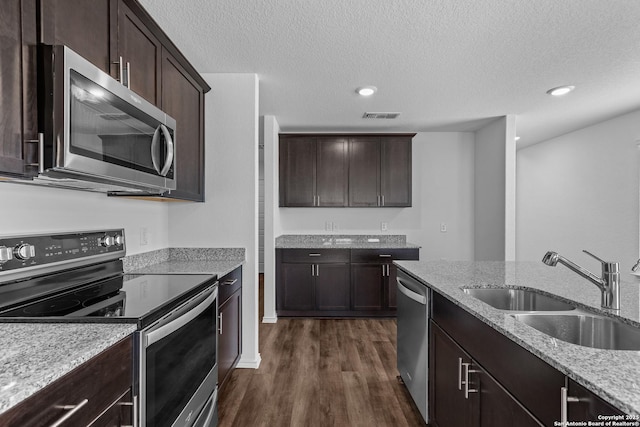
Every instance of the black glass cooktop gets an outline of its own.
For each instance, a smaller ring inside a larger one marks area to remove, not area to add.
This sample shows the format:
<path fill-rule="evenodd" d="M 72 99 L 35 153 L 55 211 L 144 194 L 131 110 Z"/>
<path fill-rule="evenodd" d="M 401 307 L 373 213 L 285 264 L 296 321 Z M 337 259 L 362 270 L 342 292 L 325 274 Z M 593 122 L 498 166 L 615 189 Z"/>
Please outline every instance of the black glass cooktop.
<path fill-rule="evenodd" d="M 115 322 L 138 323 L 140 327 L 144 327 L 170 311 L 175 307 L 215 283 L 215 275 L 130 275 L 126 274 L 99 280 L 89 284 L 72 287 L 47 295 L 40 295 L 41 283 L 19 283 L 5 287 L 4 292 L 0 292 L 0 321 L 58 321 Z M 12 300 L 6 296 L 14 296 Z"/>

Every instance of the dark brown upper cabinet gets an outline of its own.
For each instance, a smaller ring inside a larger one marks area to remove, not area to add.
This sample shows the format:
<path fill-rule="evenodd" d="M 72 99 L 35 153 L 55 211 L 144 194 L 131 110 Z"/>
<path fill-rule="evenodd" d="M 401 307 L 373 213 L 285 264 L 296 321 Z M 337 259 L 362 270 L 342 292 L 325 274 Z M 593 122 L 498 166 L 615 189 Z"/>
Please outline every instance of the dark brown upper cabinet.
<path fill-rule="evenodd" d="M 348 140 L 343 137 L 323 136 L 280 137 L 280 206 L 299 207 L 340 207 L 347 206 L 348 182 L 348 171 L 347 156 Z"/>
<path fill-rule="evenodd" d="M 412 171 L 411 164 L 412 158 L 411 151 L 413 135 L 394 135 L 392 136 L 372 136 L 352 137 L 349 141 L 349 206 L 360 207 L 410 207 L 412 203 Z"/>
<path fill-rule="evenodd" d="M 414 134 L 373 134 L 359 135 L 299 134 L 282 134 L 280 138 L 280 207 L 411 207 L 411 141 Z"/>
<path fill-rule="evenodd" d="M 122 62 L 120 69 L 124 72 L 123 80 L 129 88 L 153 104 L 160 106 L 161 75 L 162 45 L 158 39 L 136 14 L 125 4 L 123 0 L 119 0 L 118 9 L 118 58 L 113 62 Z"/>
<path fill-rule="evenodd" d="M 183 200 L 198 201 L 204 201 L 204 115 L 204 91 L 178 62 L 175 58 L 165 50 L 162 56 L 162 109 L 176 120 L 176 133 L 179 143 L 179 148 L 176 152 L 175 164 L 177 188 L 169 193 L 169 197 Z"/>
<path fill-rule="evenodd" d="M 0 93 L 2 97 L 0 104 L 0 171 L 8 175 L 21 177 L 37 170 L 28 165 L 37 161 L 37 127 L 36 88 L 35 76 L 36 70 L 36 9 L 35 0 L 9 0 L 3 2 L 0 20 L 0 38 L 2 45 L 0 52 Z"/>

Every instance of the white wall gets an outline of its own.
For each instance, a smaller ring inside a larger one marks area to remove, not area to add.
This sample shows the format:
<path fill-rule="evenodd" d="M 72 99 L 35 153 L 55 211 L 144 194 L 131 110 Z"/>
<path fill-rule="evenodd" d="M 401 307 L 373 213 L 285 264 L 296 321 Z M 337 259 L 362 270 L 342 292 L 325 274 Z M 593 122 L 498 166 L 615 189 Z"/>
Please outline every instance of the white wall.
<path fill-rule="evenodd" d="M 125 228 L 127 253 L 129 255 L 168 247 L 168 208 L 167 203 L 110 197 L 104 194 L 88 192 L 0 182 L 0 235 L 27 234 L 42 232 L 96 230 L 111 228 Z M 144 226 L 147 230 L 147 245 L 140 246 L 140 231 Z"/>
<path fill-rule="evenodd" d="M 281 234 L 332 234 L 325 230 L 325 222 L 330 221 L 337 225 L 336 234 L 381 234 L 380 222 L 388 222 L 388 234 L 406 234 L 408 241 L 421 245 L 420 259 L 441 259 L 473 260 L 474 160 L 474 133 L 433 132 L 416 134 L 412 145 L 413 191 L 413 207 L 406 208 L 277 208 L 278 194 L 274 195 L 276 208 L 280 216 Z M 440 232 L 440 223 L 446 223 L 447 233 Z"/>
<path fill-rule="evenodd" d="M 169 244 L 174 247 L 246 247 L 246 262 L 243 267 L 242 320 L 243 324 L 242 355 L 238 367 L 258 367 L 260 360 L 258 349 L 258 132 L 258 79 L 256 74 L 202 74 L 212 89 L 205 97 L 205 154 L 206 158 L 205 191 L 205 203 L 172 204 L 169 208 L 169 221 L 170 225 Z"/>
<path fill-rule="evenodd" d="M 263 323 L 273 323 L 277 321 L 276 306 L 275 275 L 275 238 L 282 233 L 281 227 L 280 210 L 278 206 L 279 201 L 278 184 L 279 157 L 278 150 L 278 136 L 280 129 L 275 116 L 264 116 L 263 121 L 264 134 L 263 138 L 264 146 L 264 169 L 265 201 L 264 270 L 264 312 Z"/>
<path fill-rule="evenodd" d="M 547 250 L 553 250 L 594 271 L 599 271 L 597 262 L 581 252 L 584 248 L 607 260 L 621 262 L 621 272 L 628 272 L 638 257 L 639 233 L 639 173 L 638 144 L 640 140 L 640 111 L 636 111 L 517 151 L 517 259 L 539 261 Z"/>
<path fill-rule="evenodd" d="M 515 162 L 515 116 L 504 116 L 492 122 L 476 132 L 475 141 L 475 227 L 475 259 L 480 261 L 485 260 L 515 260 Z"/>

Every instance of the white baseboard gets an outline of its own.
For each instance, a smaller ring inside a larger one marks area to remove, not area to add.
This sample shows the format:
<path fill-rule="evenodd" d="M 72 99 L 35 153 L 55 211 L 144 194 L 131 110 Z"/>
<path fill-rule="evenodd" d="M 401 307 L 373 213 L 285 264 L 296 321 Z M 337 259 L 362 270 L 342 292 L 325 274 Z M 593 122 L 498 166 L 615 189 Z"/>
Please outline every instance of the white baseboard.
<path fill-rule="evenodd" d="M 278 318 L 277 315 L 273 315 L 275 316 L 263 316 L 262 323 L 277 323 Z"/>
<path fill-rule="evenodd" d="M 236 367 L 239 368 L 254 369 L 258 369 L 260 365 L 261 361 L 261 357 L 259 353 L 258 353 L 255 359 L 247 359 L 243 356 L 242 355 Z"/>

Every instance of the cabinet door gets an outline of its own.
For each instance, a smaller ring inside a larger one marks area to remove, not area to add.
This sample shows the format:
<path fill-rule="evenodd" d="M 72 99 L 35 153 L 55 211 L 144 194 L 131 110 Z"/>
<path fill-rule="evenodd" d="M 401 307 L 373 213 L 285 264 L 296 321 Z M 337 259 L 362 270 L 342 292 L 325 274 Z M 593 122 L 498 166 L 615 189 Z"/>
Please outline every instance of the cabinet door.
<path fill-rule="evenodd" d="M 431 321 L 432 340 L 430 373 L 431 393 L 431 422 L 438 427 L 475 427 L 479 425 L 478 408 L 478 393 L 471 393 L 467 399 L 463 390 L 462 379 L 462 363 L 470 363 L 471 359 L 462 349 Z"/>
<path fill-rule="evenodd" d="M 154 105 L 160 106 L 160 89 L 161 85 L 160 78 L 162 48 L 160 42 L 122 0 L 120 0 L 118 6 L 118 51 L 125 64 L 126 73 L 129 79 L 128 84 L 131 90 L 143 97 Z"/>
<path fill-rule="evenodd" d="M 283 263 L 281 266 L 282 279 L 278 281 L 279 287 L 278 292 L 281 292 L 281 305 L 283 310 L 313 310 L 314 306 L 313 283 L 313 272 L 315 268 L 313 264 L 305 264 Z"/>
<path fill-rule="evenodd" d="M 385 278 L 383 275 L 384 264 L 354 264 L 351 266 L 352 276 L 352 304 L 354 310 L 382 310 L 384 306 L 384 286 Z"/>
<path fill-rule="evenodd" d="M 410 207 L 412 202 L 412 168 L 412 137 L 381 137 L 381 172 L 380 181 L 382 202 L 382 206 L 397 207 Z"/>
<path fill-rule="evenodd" d="M 316 152 L 316 194 L 318 206 L 333 207 L 338 207 L 347 206 L 348 202 L 348 162 L 347 156 L 348 146 L 346 138 L 318 138 Z"/>
<path fill-rule="evenodd" d="M 578 402 L 571 402 L 567 404 L 568 416 L 568 421 L 603 421 L 597 417 L 600 415 L 623 415 L 623 412 L 606 402 L 590 391 L 568 378 L 568 396 L 578 398 Z"/>
<path fill-rule="evenodd" d="M 316 264 L 315 291 L 315 304 L 317 310 L 349 310 L 350 304 L 350 277 L 349 273 L 350 269 L 348 264 Z"/>
<path fill-rule="evenodd" d="M 474 373 L 472 375 L 473 386 L 479 389 L 480 403 L 480 426 L 485 427 L 510 427 L 514 426 L 523 427 L 541 427 L 544 425 L 539 422 L 526 410 L 492 377 L 488 373 L 477 366 L 473 366 Z"/>
<path fill-rule="evenodd" d="M 176 120 L 176 152 L 175 167 L 177 186 L 176 190 L 171 191 L 169 197 L 195 201 L 204 201 L 204 106 L 204 95 L 202 90 L 177 61 L 173 56 L 163 50 L 162 71 L 162 109 Z"/>
<path fill-rule="evenodd" d="M 37 144 L 25 142 L 36 137 L 37 118 L 36 113 L 36 84 L 35 79 L 36 61 L 36 19 L 35 0 L 10 0 L 3 3 L 0 19 L 0 41 L 0 92 L 2 99 L 0 106 L 0 173 L 12 175 L 22 175 L 27 173 L 26 164 L 37 160 Z"/>
<path fill-rule="evenodd" d="M 314 206 L 315 196 L 316 152 L 316 142 L 315 138 L 300 137 L 301 138 L 284 138 L 280 140 L 279 156 L 280 180 L 280 206 L 299 207 L 305 207 Z"/>
<path fill-rule="evenodd" d="M 358 207 L 379 206 L 380 184 L 380 138 L 376 137 L 355 137 L 349 139 L 349 206 Z"/>
<path fill-rule="evenodd" d="M 75 0 L 48 0 L 41 2 L 42 36 L 45 44 L 64 44 L 108 74 L 113 71 L 112 76 L 118 78 L 117 71 L 118 65 L 111 62 L 117 61 L 117 20 L 118 0 L 95 0 L 79 2 Z"/>
<path fill-rule="evenodd" d="M 220 388 L 231 371 L 235 366 L 240 358 L 241 350 L 241 297 L 242 293 L 240 289 L 232 295 L 220 308 L 219 313 L 218 344 L 218 381 Z"/>
<path fill-rule="evenodd" d="M 133 406 L 132 404 L 133 400 L 131 388 L 123 396 L 101 415 L 88 426 L 91 427 L 103 427 L 126 426 L 133 425 Z"/>

